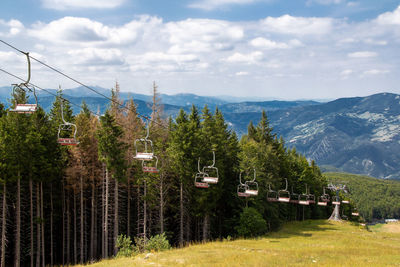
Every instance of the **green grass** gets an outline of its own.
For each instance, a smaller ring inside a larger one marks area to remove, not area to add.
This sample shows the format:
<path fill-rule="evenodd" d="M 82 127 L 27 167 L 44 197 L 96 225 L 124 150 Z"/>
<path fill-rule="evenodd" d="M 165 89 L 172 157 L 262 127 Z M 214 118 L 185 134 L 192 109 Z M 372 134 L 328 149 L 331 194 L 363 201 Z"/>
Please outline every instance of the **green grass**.
<path fill-rule="evenodd" d="M 181 249 L 174 249 L 158 253 L 141 254 L 131 258 L 125 258 L 102 261 L 91 266 L 95 267 L 112 266 L 118 267 L 139 266 L 314 266 L 400 266 L 400 228 L 396 231 L 383 231 L 377 232 L 369 231 L 364 227 L 347 223 L 320 221 L 293 222 L 286 224 L 282 229 L 263 238 L 220 242 L 212 242 L 204 244 L 197 244 Z"/>

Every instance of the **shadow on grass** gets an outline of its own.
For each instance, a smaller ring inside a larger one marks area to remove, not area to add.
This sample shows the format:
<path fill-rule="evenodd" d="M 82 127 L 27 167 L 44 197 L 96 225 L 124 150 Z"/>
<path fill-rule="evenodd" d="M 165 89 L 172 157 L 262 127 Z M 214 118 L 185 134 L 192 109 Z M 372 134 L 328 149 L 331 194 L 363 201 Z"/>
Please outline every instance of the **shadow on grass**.
<path fill-rule="evenodd" d="M 309 220 L 300 222 L 299 221 L 286 223 L 281 229 L 276 232 L 272 232 L 266 235 L 266 237 L 279 239 L 280 238 L 289 238 L 295 236 L 308 237 L 312 237 L 314 231 L 315 232 L 334 231 L 339 229 L 335 225 L 326 220 Z"/>

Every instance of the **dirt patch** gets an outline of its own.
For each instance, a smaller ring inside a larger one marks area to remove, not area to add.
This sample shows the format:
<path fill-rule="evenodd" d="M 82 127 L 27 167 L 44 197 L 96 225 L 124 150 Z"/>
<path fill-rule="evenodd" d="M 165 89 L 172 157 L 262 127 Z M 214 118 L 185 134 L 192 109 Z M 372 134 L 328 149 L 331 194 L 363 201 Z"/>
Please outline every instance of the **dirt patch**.
<path fill-rule="evenodd" d="M 383 226 L 385 227 L 382 227 L 383 232 L 396 233 L 400 233 L 400 223 L 389 223 L 385 225 Z"/>

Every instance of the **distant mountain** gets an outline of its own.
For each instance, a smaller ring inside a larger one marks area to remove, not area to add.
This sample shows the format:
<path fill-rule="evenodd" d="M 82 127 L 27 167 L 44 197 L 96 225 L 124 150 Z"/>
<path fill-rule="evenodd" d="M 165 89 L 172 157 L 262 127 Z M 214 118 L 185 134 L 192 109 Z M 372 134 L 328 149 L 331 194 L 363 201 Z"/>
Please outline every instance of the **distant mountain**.
<path fill-rule="evenodd" d="M 232 113 L 248 113 L 255 112 L 260 113 L 264 110 L 266 111 L 270 111 L 286 109 L 299 106 L 304 106 L 317 105 L 321 103 L 314 101 L 281 101 L 273 100 L 275 101 L 254 102 L 250 102 L 230 103 L 222 105 L 219 108 L 222 112 L 227 113 L 227 112 Z"/>
<path fill-rule="evenodd" d="M 318 105 L 297 107 L 282 111 L 274 111 L 269 113 L 271 124 L 275 129 L 276 133 L 283 136 L 289 146 L 296 147 L 297 151 L 305 154 L 307 158 L 314 160 L 320 165 L 327 165 L 334 169 L 354 173 L 362 174 L 382 178 L 391 178 L 400 179 L 400 121 L 400 95 L 383 93 L 366 97 L 344 98 Z"/>

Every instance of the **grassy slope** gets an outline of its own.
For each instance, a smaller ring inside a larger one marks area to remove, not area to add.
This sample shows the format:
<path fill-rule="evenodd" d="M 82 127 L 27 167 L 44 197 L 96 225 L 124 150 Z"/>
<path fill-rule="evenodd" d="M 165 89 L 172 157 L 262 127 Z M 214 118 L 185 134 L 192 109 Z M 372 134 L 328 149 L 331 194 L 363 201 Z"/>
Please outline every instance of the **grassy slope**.
<path fill-rule="evenodd" d="M 281 231 L 273 233 L 266 237 L 255 240 L 238 240 L 226 242 L 212 242 L 205 244 L 194 245 L 181 249 L 175 249 L 159 253 L 153 253 L 145 255 L 139 255 L 133 258 L 126 258 L 104 261 L 92 265 L 93 267 L 112 266 L 118 267 L 137 266 L 309 266 L 314 264 L 320 266 L 380 266 L 395 265 L 400 263 L 400 233 L 367 231 L 363 228 L 346 223 L 337 223 L 321 221 L 292 222 L 285 225 Z"/>

